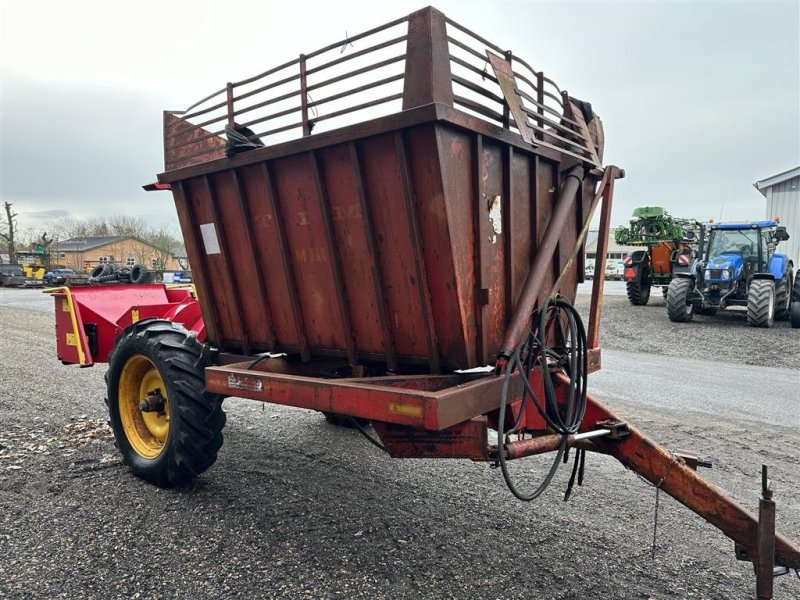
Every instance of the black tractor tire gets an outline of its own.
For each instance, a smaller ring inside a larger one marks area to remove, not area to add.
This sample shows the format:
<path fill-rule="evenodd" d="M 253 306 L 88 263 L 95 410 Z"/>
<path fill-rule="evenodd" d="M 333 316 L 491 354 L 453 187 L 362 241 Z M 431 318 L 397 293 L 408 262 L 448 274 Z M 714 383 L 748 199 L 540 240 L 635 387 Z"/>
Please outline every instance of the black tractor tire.
<path fill-rule="evenodd" d="M 672 280 L 668 289 L 666 305 L 669 319 L 673 322 L 687 322 L 691 321 L 694 315 L 694 306 L 691 301 L 691 293 L 694 285 L 694 281 L 688 278 L 676 278 Z"/>
<path fill-rule="evenodd" d="M 791 307 L 793 284 L 793 273 L 791 268 L 789 268 L 783 278 L 775 284 L 775 320 L 784 321 L 789 319 Z"/>
<path fill-rule="evenodd" d="M 121 282 L 126 283 L 130 282 L 130 268 L 126 266 L 119 269 L 115 274 L 116 279 Z"/>
<path fill-rule="evenodd" d="M 109 367 L 105 377 L 108 395 L 106 401 L 109 410 L 110 424 L 123 459 L 137 476 L 161 487 L 171 487 L 184 483 L 201 474 L 214 463 L 223 441 L 222 430 L 226 421 L 221 396 L 205 392 L 204 369 L 209 363 L 207 347 L 199 342 L 194 335 L 178 324 L 158 319 L 145 319 L 130 326 L 119 336 L 109 357 Z M 163 440 L 150 433 L 145 416 L 155 411 L 137 412 L 135 400 L 153 379 L 165 388 L 166 406 L 158 416 L 166 415 L 167 431 Z M 139 377 L 137 369 L 143 364 L 147 371 Z"/>
<path fill-rule="evenodd" d="M 90 274 L 90 278 L 95 279 L 100 277 L 105 273 L 107 265 L 102 264 L 97 266 L 92 270 Z"/>
<path fill-rule="evenodd" d="M 145 283 L 149 277 L 149 273 L 147 269 L 144 265 L 140 264 L 136 264 L 130 269 L 129 278 L 131 283 L 136 284 L 141 283 Z"/>
<path fill-rule="evenodd" d="M 774 281 L 767 279 L 756 279 L 751 282 L 747 298 L 747 321 L 750 326 L 755 327 L 770 328 L 773 324 L 775 316 L 776 298 Z"/>
<path fill-rule="evenodd" d="M 795 302 L 795 301 L 800 302 L 800 277 L 795 277 L 794 282 L 792 290 L 792 301 Z"/>
<path fill-rule="evenodd" d="M 638 281 L 632 281 L 626 282 L 626 290 L 628 299 L 632 305 L 641 306 L 646 305 L 649 301 L 651 290 L 651 286 L 648 282 L 640 280 Z"/>
<path fill-rule="evenodd" d="M 800 328 L 800 300 L 794 300 L 791 304 L 791 310 L 790 319 L 791 327 L 795 329 Z"/>

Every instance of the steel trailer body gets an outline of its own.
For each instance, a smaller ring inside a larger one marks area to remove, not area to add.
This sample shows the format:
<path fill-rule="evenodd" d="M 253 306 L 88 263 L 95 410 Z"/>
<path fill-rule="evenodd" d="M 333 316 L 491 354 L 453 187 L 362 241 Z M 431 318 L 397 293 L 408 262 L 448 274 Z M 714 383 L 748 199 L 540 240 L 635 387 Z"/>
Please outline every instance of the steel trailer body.
<path fill-rule="evenodd" d="M 213 463 L 221 442 L 222 398 L 231 395 L 370 420 L 386 451 L 396 457 L 466 458 L 478 461 L 502 462 L 573 445 L 611 454 L 715 525 L 736 542 L 738 558 L 759 563 L 758 520 L 694 472 L 687 460 L 654 444 L 588 395 L 581 420 L 558 434 L 549 425 L 554 414 L 571 405 L 575 390 L 562 359 L 581 339 L 583 373 L 600 369 L 599 324 L 604 278 L 595 277 L 588 326 L 565 335 L 557 319 L 547 322 L 539 341 L 566 354 L 541 352 L 540 361 L 527 375 L 514 365 L 537 310 L 573 301 L 584 272 L 583 248 L 594 213 L 601 207 L 596 273 L 603 273 L 615 181 L 625 174 L 614 166 L 602 167 L 604 129 L 589 105 L 574 99 L 525 62 L 448 19 L 431 7 L 225 88 L 182 113 L 165 113 L 165 172 L 148 189 L 172 190 L 197 289 L 151 285 L 55 290 L 59 358 L 84 366 L 109 360 L 109 409 L 123 456 L 138 475 L 164 486 L 194 477 Z M 403 73 L 326 96 L 319 89 L 401 62 Z M 774 535 L 774 557 L 760 557 L 761 563 L 800 569 L 800 550 L 789 541 Z M 347 73 L 333 74 L 326 69 L 399 45 L 403 53 Z M 402 81 L 402 92 L 352 105 L 351 94 Z M 300 121 L 257 134 L 249 128 L 297 112 Z M 361 121 L 320 133 L 318 124 L 356 111 Z M 347 55 L 348 45 L 389 30 L 396 36 Z M 524 439 L 489 444 L 488 429 L 509 430 L 511 425 Z M 390 101 L 403 101 L 399 111 L 373 119 L 363 112 Z M 265 146 L 260 138 L 296 128 L 302 137 Z M 286 99 L 296 104 L 255 119 L 248 113 Z M 551 409 L 541 410 L 525 399 L 531 392 L 552 399 Z M 341 98 L 351 102 L 347 108 L 321 115 L 316 109 Z M 333 50 L 336 58 L 315 66 L 313 60 Z M 494 363 L 490 372 L 463 371 Z M 286 83 L 299 88 L 274 97 Z M 214 128 L 224 125 L 228 142 Z M 278 83 L 263 83 L 277 73 Z"/>

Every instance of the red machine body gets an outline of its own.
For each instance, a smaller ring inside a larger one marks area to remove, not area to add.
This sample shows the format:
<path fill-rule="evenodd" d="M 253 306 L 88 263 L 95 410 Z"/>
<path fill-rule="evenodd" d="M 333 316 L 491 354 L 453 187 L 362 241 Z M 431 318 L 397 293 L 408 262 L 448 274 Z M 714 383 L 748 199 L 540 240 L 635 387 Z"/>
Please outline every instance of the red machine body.
<path fill-rule="evenodd" d="M 52 293 L 55 300 L 56 349 L 59 360 L 66 364 L 77 364 L 83 367 L 106 362 L 117 338 L 125 328 L 138 321 L 149 318 L 165 319 L 181 324 L 188 330 L 196 333 L 199 341 L 205 341 L 205 330 L 202 315 L 192 287 L 157 284 L 137 284 L 133 285 L 120 285 L 53 288 L 45 291 Z"/>

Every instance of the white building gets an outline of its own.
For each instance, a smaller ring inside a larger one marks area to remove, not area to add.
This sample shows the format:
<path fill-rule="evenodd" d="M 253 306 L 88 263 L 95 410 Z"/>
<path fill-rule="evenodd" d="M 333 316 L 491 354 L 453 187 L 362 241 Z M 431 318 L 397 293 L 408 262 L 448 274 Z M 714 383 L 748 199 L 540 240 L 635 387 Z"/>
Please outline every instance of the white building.
<path fill-rule="evenodd" d="M 754 186 L 766 199 L 766 218 L 771 219 L 779 216 L 782 225 L 786 226 L 790 239 L 779 246 L 779 251 L 788 255 L 793 260 L 796 270 L 800 265 L 800 166 L 795 168 L 759 181 L 755 182 Z"/>
<path fill-rule="evenodd" d="M 609 232 L 607 254 L 607 260 L 623 260 L 628 253 L 642 249 L 642 246 L 625 246 L 617 244 L 615 240 L 615 228 L 610 228 Z M 594 261 L 598 242 L 599 234 L 599 230 L 590 230 L 587 235 L 586 248 L 585 247 L 587 261 Z"/>

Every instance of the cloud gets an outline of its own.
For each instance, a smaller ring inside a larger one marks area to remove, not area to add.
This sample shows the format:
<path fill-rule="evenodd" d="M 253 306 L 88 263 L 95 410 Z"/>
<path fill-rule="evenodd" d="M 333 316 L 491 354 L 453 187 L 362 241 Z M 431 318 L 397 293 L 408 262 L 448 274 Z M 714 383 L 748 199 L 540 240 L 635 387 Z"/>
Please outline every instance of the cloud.
<path fill-rule="evenodd" d="M 798 3 L 494 3 L 442 0 L 437 4 L 448 16 L 518 54 L 581 99 L 589 100 L 603 119 L 606 133 L 606 159 L 625 168 L 628 175 L 616 188 L 614 223 L 626 222 L 635 206 L 660 204 L 679 217 L 717 217 L 723 203 L 725 219 L 763 218 L 764 200 L 752 187 L 752 182 L 800 164 L 800 36 Z M 231 1 L 226 9 L 239 22 L 264 24 L 238 38 L 221 25 L 217 3 L 136 2 L 64 4 L 45 22 L 33 18 L 43 5 L 32 0 L 14 5 L 1 17 L 0 62 L 2 82 L 2 166 L 0 200 L 12 201 L 25 219 L 59 219 L 59 210 L 77 218 L 108 214 L 126 214 L 163 222 L 174 219 L 174 207 L 168 193 L 145 193 L 139 188 L 163 169 L 161 112 L 166 108 L 178 108 L 224 85 L 226 79 L 240 79 L 357 32 L 418 9 L 419 3 L 402 0 L 392 3 L 289 3 L 278 20 L 267 3 Z M 174 34 L 146 35 L 153 23 L 174 23 Z"/>
<path fill-rule="evenodd" d="M 169 195 L 147 194 L 140 185 L 153 181 L 157 173 L 163 170 L 161 134 L 161 103 L 147 94 L 84 84 L 47 83 L 6 71 L 3 77 L 2 187 L 0 191 L 3 200 L 12 201 L 22 217 L 38 222 L 70 216 L 81 218 L 110 214 L 151 215 L 164 219 L 175 213 Z"/>
<path fill-rule="evenodd" d="M 57 219 L 70 218 L 71 214 L 68 210 L 52 209 L 51 210 L 31 211 L 24 211 L 21 213 L 23 217 L 29 217 L 35 219 L 47 220 L 52 219 Z"/>

